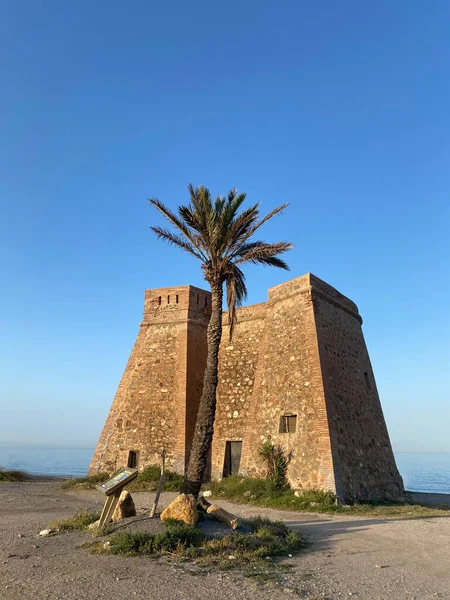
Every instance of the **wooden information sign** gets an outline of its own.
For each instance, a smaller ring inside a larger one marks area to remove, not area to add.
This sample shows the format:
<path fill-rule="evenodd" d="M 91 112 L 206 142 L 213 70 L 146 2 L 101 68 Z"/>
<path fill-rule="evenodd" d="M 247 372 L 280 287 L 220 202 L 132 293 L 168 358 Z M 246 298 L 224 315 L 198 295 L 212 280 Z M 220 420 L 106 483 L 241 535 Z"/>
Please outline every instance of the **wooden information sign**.
<path fill-rule="evenodd" d="M 99 527 L 103 527 L 109 523 L 119 500 L 123 487 L 137 477 L 138 473 L 138 468 L 124 468 L 116 473 L 108 480 L 97 486 L 97 489 L 105 493 L 107 497 L 100 518 Z"/>

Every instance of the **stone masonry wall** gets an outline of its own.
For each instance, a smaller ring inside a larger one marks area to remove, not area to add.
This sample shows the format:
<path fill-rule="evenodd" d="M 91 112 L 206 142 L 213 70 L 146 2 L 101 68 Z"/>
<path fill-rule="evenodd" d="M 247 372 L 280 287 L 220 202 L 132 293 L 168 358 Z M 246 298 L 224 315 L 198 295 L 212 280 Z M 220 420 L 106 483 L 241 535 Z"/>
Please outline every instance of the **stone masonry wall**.
<path fill-rule="evenodd" d="M 205 292 L 191 286 L 146 290 L 144 306 L 144 318 L 135 344 L 115 397 L 91 463 L 89 473 L 106 472 L 110 473 L 121 467 L 126 466 L 130 449 L 139 453 L 139 467 L 160 462 L 160 449 L 166 449 L 168 467 L 183 472 L 185 463 L 186 441 L 195 422 L 198 385 L 194 376 L 187 387 L 188 349 L 199 340 L 203 346 L 206 339 L 202 332 L 206 331 L 210 308 L 204 301 Z M 203 306 L 197 305 L 196 298 L 202 292 Z M 196 369 L 205 369 L 200 357 Z M 188 344 L 189 338 L 194 340 Z"/>
<path fill-rule="evenodd" d="M 293 456 L 287 473 L 291 485 L 297 489 L 319 488 L 334 491 L 334 480 L 328 426 L 321 375 L 308 275 L 269 289 L 269 299 L 266 305 L 266 313 L 264 335 L 260 348 L 260 358 L 255 382 L 253 412 L 248 424 L 246 448 L 243 448 L 243 471 L 251 474 L 264 475 L 265 468 L 257 452 L 258 447 L 265 439 L 281 445 Z M 280 433 L 280 418 L 284 415 L 297 415 L 296 432 Z"/>
<path fill-rule="evenodd" d="M 343 297 L 331 296 L 328 291 L 329 286 L 317 280 L 314 296 L 314 307 L 329 420 L 338 495 L 346 502 L 366 500 L 400 498 L 403 494 L 403 483 L 397 469 L 386 426 L 369 357 L 361 328 L 362 320 L 355 305 Z"/>
<path fill-rule="evenodd" d="M 214 438 L 212 449 L 212 477 L 217 478 L 222 476 L 226 441 L 241 441 L 245 439 L 242 450 L 246 451 L 249 427 L 255 412 L 255 404 L 258 400 L 253 393 L 258 364 L 261 354 L 260 350 L 265 324 L 265 305 L 261 304 L 238 309 L 238 323 L 231 344 L 229 340 L 229 333 L 227 323 L 227 313 L 224 314 L 224 325 L 219 356 L 219 378 L 217 407 Z"/>

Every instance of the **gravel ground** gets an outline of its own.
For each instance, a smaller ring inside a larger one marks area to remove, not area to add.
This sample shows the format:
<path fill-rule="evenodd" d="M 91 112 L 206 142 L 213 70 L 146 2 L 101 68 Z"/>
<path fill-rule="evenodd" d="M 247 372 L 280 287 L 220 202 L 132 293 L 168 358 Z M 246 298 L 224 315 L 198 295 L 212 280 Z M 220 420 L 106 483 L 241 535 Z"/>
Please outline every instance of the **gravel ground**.
<path fill-rule="evenodd" d="M 93 539 L 88 532 L 76 532 L 41 538 L 37 534 L 51 521 L 70 516 L 81 509 L 100 510 L 105 498 L 97 491 L 63 491 L 58 482 L 0 483 L 0 599 L 64 600 L 150 598 L 158 600 L 199 599 L 256 599 L 263 600 L 299 597 L 312 600 L 341 598 L 351 596 L 366 600 L 425 600 L 437 598 L 450 599 L 450 518 L 375 519 L 298 513 L 220 502 L 223 507 L 242 517 L 260 515 L 280 520 L 299 530 L 309 543 L 299 555 L 283 563 L 292 566 L 278 580 L 264 584 L 237 573 L 205 572 L 192 564 L 178 564 L 171 558 L 152 559 L 147 557 L 132 558 L 116 556 L 92 555 L 78 546 Z M 133 494 L 139 515 L 152 504 L 153 494 L 143 492 Z M 160 508 L 168 504 L 175 494 L 162 494 Z M 435 500 L 439 504 L 449 503 L 449 497 L 441 496 Z"/>

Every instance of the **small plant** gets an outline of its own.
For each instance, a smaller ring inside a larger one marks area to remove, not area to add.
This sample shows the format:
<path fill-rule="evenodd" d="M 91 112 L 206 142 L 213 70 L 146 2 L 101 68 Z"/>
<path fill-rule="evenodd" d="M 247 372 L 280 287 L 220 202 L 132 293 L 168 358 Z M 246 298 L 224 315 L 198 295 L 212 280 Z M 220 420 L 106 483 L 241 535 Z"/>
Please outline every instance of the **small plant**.
<path fill-rule="evenodd" d="M 266 462 L 267 468 L 267 478 L 274 484 L 275 488 L 280 490 L 289 487 L 287 476 L 288 465 L 292 459 L 292 453 L 286 451 L 284 447 L 279 444 L 274 444 L 270 441 L 266 441 L 261 444 L 258 450 L 259 456 Z"/>
<path fill-rule="evenodd" d="M 107 480 L 110 476 L 106 473 L 99 473 L 94 475 L 82 478 L 83 477 L 77 477 L 71 478 L 66 481 L 62 484 L 62 489 L 69 489 L 73 487 L 84 489 L 90 489 L 94 488 L 99 484 Z"/>
<path fill-rule="evenodd" d="M 204 536 L 200 530 L 194 526 L 186 525 L 185 523 L 171 519 L 165 522 L 166 530 L 156 534 L 141 532 L 134 533 L 124 532 L 113 535 L 110 539 L 109 552 L 116 554 L 134 555 L 139 554 L 157 554 L 162 552 L 181 553 L 188 547 L 200 545 L 204 541 Z"/>
<path fill-rule="evenodd" d="M 156 465 L 149 465 L 139 473 L 137 477 L 127 488 L 130 492 L 156 489 L 161 473 L 160 467 Z M 182 487 L 184 479 L 182 475 L 166 470 L 165 469 L 162 491 L 180 491 Z"/>
<path fill-rule="evenodd" d="M 99 513 L 92 513 L 88 511 L 81 511 L 74 516 L 59 520 L 55 522 L 51 523 L 47 526 L 48 529 L 52 529 L 60 531 L 66 531 L 83 530 L 87 529 L 90 524 L 93 523 L 99 519 L 100 515 Z"/>
<path fill-rule="evenodd" d="M 26 478 L 26 474 L 24 472 L 15 470 L 11 471 L 5 470 L 0 468 L 0 482 L 17 482 L 22 481 Z"/>

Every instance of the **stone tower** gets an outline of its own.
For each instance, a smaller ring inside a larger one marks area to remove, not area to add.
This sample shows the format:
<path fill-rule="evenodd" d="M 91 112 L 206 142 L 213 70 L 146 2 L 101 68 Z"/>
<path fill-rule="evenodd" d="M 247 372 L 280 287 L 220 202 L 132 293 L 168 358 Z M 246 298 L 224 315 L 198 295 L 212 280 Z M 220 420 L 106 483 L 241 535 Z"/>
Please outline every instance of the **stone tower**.
<path fill-rule="evenodd" d="M 88 473 L 111 472 L 130 463 L 142 466 L 161 462 L 159 452 L 165 448 L 171 468 L 182 473 L 187 462 L 202 385 L 202 378 L 206 360 L 206 329 L 210 314 L 210 293 L 189 285 L 170 288 L 146 290 L 144 301 L 144 314 L 140 329 L 94 454 Z"/>
<path fill-rule="evenodd" d="M 362 321 L 355 303 L 310 273 L 270 289 L 267 302 L 239 309 L 237 326 L 231 345 L 225 329 L 220 350 L 217 412 L 210 464 L 212 478 L 219 478 L 235 472 L 264 476 L 264 467 L 258 455 L 258 447 L 265 439 L 280 444 L 293 455 L 288 472 L 290 484 L 297 489 L 321 489 L 333 491 L 342 502 L 378 499 L 397 499 L 403 495 L 403 483 L 396 467 L 369 357 L 361 328 Z M 111 472 L 120 467 L 135 464 L 141 468 L 159 461 L 157 451 L 165 446 L 171 468 L 182 474 L 189 454 L 206 357 L 206 329 L 210 313 L 209 292 L 188 286 L 145 291 L 144 317 L 137 339 L 92 460 L 89 473 Z"/>

